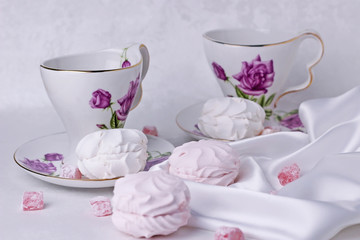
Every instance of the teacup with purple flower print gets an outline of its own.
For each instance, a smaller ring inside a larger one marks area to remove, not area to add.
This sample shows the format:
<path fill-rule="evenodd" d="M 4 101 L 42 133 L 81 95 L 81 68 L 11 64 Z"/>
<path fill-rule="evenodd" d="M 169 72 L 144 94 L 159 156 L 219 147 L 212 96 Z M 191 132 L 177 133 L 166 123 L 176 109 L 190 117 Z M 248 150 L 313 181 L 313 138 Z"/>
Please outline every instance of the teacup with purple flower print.
<path fill-rule="evenodd" d="M 276 94 L 275 92 L 267 98 L 266 98 L 265 94 L 268 92 L 268 88 L 272 86 L 274 79 L 275 74 L 273 64 L 273 60 L 262 61 L 261 56 L 257 55 L 253 60 L 249 62 L 245 61 L 242 62 L 242 66 L 240 72 L 231 76 L 227 76 L 222 66 L 215 62 L 212 62 L 212 66 L 214 73 L 218 79 L 222 80 L 232 85 L 234 89 L 237 96 L 242 98 L 249 99 L 257 103 L 263 107 L 266 113 L 266 117 L 269 118 L 273 113 L 271 108 L 266 109 L 266 107 L 269 107 L 273 101 Z"/>
<path fill-rule="evenodd" d="M 92 93 L 92 97 L 89 102 L 91 108 L 97 108 L 105 110 L 111 110 L 111 115 L 109 123 L 109 126 L 103 123 L 96 124 L 97 128 L 104 129 L 124 128 L 125 121 L 129 112 L 137 91 L 140 83 L 140 75 L 139 75 L 135 80 L 130 82 L 129 87 L 127 92 L 124 96 L 117 100 L 120 107 L 116 110 L 113 109 L 114 102 L 111 101 L 112 95 L 107 91 L 103 89 L 98 89 Z"/>

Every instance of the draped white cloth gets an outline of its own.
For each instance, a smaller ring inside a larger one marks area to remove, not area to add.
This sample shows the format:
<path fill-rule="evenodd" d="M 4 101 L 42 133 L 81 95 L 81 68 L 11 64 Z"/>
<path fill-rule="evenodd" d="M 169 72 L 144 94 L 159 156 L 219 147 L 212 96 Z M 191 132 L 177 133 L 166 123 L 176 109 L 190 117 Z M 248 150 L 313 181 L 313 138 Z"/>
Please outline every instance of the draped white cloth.
<path fill-rule="evenodd" d="M 343 228 L 360 222 L 360 153 L 355 152 L 360 146 L 360 86 L 338 97 L 310 100 L 301 104 L 299 110 L 300 117 L 307 131 L 307 134 L 299 132 L 280 132 L 239 141 L 231 145 L 241 154 L 241 169 L 235 183 L 228 187 L 215 186 L 202 184 L 186 181 L 191 193 L 191 201 L 192 217 L 189 224 L 193 226 L 213 230 L 222 225 L 238 226 L 242 229 L 248 239 L 275 240 L 328 240 Z M 295 163 L 300 167 L 300 178 L 284 186 L 280 185 L 277 175 L 282 169 Z M 167 167 L 165 162 L 161 167 Z"/>

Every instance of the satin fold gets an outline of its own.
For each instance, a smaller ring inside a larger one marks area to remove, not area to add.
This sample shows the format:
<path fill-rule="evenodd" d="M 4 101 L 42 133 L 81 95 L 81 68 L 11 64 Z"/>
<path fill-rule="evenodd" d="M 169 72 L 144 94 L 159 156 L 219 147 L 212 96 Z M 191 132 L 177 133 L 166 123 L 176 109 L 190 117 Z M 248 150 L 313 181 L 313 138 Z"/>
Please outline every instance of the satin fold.
<path fill-rule="evenodd" d="M 299 132 L 280 132 L 239 141 L 231 144 L 240 154 L 241 167 L 235 183 L 227 187 L 213 186 L 186 181 L 191 193 L 191 201 L 192 217 L 188 225 L 213 230 L 222 225 L 237 226 L 241 228 L 248 239 L 275 240 L 329 240 L 342 229 L 351 225 L 360 223 L 360 153 L 356 152 L 360 147 L 360 109 L 358 105 L 360 101 L 360 86 L 337 97 L 310 100 L 300 104 L 299 115 L 306 129 L 307 134 Z M 280 184 L 277 176 L 283 167 L 291 165 L 295 163 L 300 167 L 300 178 L 284 186 Z M 166 162 L 159 166 L 166 170 Z"/>

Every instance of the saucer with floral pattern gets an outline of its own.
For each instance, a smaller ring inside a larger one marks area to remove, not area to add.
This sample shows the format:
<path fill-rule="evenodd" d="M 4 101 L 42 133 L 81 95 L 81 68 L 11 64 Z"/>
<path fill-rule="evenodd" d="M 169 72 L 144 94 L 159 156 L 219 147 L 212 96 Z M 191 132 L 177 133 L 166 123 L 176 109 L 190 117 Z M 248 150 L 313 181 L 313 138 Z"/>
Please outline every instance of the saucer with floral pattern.
<path fill-rule="evenodd" d="M 35 177 L 44 181 L 63 186 L 82 188 L 101 188 L 114 186 L 115 182 L 118 178 L 108 179 L 88 179 L 81 175 L 81 179 L 77 179 L 62 177 L 61 170 L 67 163 L 66 159 L 69 144 L 67 134 L 65 133 L 56 133 L 31 140 L 20 146 L 14 153 L 14 159 L 16 163 L 21 169 Z M 148 156 L 147 163 L 145 170 L 152 166 L 165 160 L 169 157 L 174 147 L 171 143 L 161 138 L 147 135 L 148 141 Z"/>
<path fill-rule="evenodd" d="M 205 139 L 214 139 L 210 137 L 203 134 L 197 126 L 198 120 L 200 118 L 203 106 L 206 102 L 199 102 L 201 103 L 194 104 L 181 110 L 176 117 L 176 123 L 179 128 L 192 137 L 198 140 Z M 298 131 L 305 132 L 305 129 L 300 120 L 298 113 L 298 109 L 290 111 L 274 110 L 271 117 L 265 120 L 264 125 L 266 128 L 270 129 L 270 128 L 277 132 L 282 131 Z M 222 139 L 215 139 L 218 140 L 229 141 Z"/>

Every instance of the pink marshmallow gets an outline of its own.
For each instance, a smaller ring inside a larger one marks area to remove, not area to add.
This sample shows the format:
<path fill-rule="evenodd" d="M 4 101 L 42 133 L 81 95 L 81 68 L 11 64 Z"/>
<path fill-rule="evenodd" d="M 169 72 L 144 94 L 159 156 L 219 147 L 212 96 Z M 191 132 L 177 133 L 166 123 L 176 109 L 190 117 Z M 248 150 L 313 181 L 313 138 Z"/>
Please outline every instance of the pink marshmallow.
<path fill-rule="evenodd" d="M 245 240 L 243 233 L 239 228 L 233 227 L 228 227 L 222 226 L 216 230 L 214 240 Z"/>
<path fill-rule="evenodd" d="M 22 206 L 24 211 L 40 210 L 44 208 L 43 193 L 43 192 L 39 191 L 41 192 L 24 192 Z"/>
<path fill-rule="evenodd" d="M 299 178 L 300 176 L 300 170 L 299 166 L 296 163 L 292 164 L 292 165 L 284 167 L 278 175 L 278 179 L 281 185 L 284 186 L 289 183 Z"/>
<path fill-rule="evenodd" d="M 73 165 L 65 164 L 61 166 L 60 173 L 60 177 L 74 179 L 81 179 L 82 175 L 79 169 Z"/>
<path fill-rule="evenodd" d="M 158 132 L 156 127 L 154 126 L 144 126 L 143 130 L 141 131 L 145 134 L 154 136 L 158 136 Z"/>
<path fill-rule="evenodd" d="M 90 202 L 90 203 L 92 207 L 92 211 L 95 216 L 100 217 L 107 216 L 112 214 L 112 208 L 110 200 L 106 197 L 102 196 L 98 196 L 96 197 L 91 199 Z"/>

